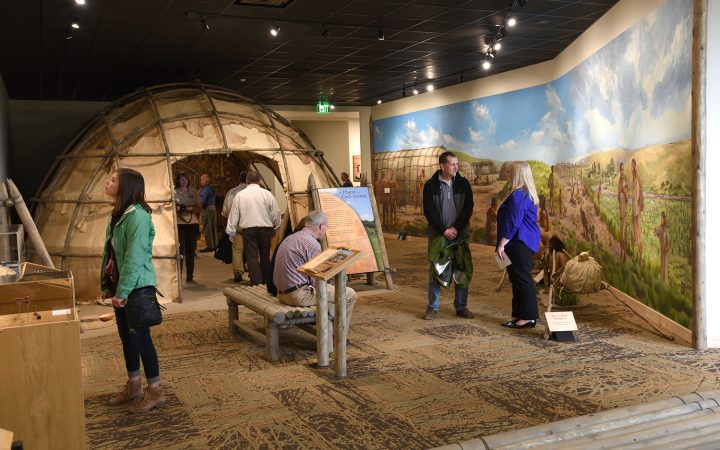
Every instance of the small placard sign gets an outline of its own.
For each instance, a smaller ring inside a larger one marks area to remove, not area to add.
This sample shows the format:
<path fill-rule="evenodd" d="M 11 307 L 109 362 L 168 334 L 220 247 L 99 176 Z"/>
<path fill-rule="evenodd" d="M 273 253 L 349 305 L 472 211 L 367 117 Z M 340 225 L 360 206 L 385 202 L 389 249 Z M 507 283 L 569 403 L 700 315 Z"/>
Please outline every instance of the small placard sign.
<path fill-rule="evenodd" d="M 577 331 L 577 326 L 572 312 L 566 311 L 561 311 L 559 312 L 546 312 L 545 314 L 548 327 L 550 332 Z"/>

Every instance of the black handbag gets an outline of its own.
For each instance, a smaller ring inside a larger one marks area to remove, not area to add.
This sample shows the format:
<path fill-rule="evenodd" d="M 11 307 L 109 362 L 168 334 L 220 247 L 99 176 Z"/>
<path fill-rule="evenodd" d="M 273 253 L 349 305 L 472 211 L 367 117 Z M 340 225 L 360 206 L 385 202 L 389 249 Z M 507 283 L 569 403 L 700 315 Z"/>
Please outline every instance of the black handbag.
<path fill-rule="evenodd" d="M 133 329 L 156 326 L 162 322 L 162 313 L 161 309 L 166 309 L 157 300 L 157 293 L 162 297 L 164 296 L 157 290 L 154 285 L 135 289 L 131 292 L 123 309 L 124 309 L 129 328 Z"/>
<path fill-rule="evenodd" d="M 216 249 L 214 254 L 214 258 L 219 260 L 226 264 L 232 264 L 232 244 L 227 234 L 224 232 L 219 241 Z M 237 238 L 242 238 L 238 234 Z"/>

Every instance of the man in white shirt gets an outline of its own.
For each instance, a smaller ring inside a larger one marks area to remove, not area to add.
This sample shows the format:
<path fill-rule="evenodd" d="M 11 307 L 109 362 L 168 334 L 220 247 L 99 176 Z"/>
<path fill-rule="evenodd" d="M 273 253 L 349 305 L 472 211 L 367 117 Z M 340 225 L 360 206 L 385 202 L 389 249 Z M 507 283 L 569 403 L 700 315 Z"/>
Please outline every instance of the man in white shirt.
<path fill-rule="evenodd" d="M 232 244 L 232 265 L 234 276 L 234 281 L 239 282 L 243 281 L 242 275 L 244 271 L 244 251 L 243 240 L 240 238 L 236 238 Z M 226 195 L 223 204 L 223 208 L 221 213 L 223 217 L 228 218 L 236 195 L 247 187 L 247 171 L 244 170 L 240 172 L 239 179 L 239 184 L 235 187 L 229 190 Z M 240 228 L 236 228 L 237 233 L 241 232 Z"/>
<path fill-rule="evenodd" d="M 273 194 L 259 185 L 260 175 L 256 172 L 252 171 L 247 174 L 247 187 L 235 195 L 228 219 L 226 232 L 233 243 L 240 238 L 237 234 L 237 228 L 242 229 L 242 238 L 251 285 L 264 284 L 270 279 L 270 243 L 274 232 L 280 225 L 280 213 L 277 203 Z"/>

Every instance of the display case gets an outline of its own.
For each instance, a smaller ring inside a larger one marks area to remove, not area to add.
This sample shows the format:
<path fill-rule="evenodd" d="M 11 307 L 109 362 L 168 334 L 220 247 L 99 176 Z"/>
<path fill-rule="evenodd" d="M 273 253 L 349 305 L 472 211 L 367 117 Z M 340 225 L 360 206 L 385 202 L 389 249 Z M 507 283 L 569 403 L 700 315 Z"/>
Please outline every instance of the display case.
<path fill-rule="evenodd" d="M 19 280 L 19 269 L 23 261 L 24 249 L 24 230 L 22 225 L 0 225 L 0 283 L 10 283 Z"/>
<path fill-rule="evenodd" d="M 0 428 L 14 431 L 14 439 L 23 441 L 25 448 L 41 449 L 50 448 L 86 449 L 80 349 L 80 322 L 75 305 L 73 277 L 69 271 L 58 270 L 30 263 L 22 263 L 19 267 L 17 282 L 0 284 L 0 362 L 2 376 L 0 386 Z"/>

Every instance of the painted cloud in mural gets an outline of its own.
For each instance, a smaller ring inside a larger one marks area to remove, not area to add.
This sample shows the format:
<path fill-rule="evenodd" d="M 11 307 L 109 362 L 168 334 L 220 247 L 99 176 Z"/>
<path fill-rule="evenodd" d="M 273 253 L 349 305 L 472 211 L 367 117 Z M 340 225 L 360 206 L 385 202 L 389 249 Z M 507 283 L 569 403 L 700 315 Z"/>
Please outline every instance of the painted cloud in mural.
<path fill-rule="evenodd" d="M 534 159 L 551 164 L 573 160 L 593 152 L 615 148 L 629 149 L 690 138 L 691 34 L 692 1 L 670 1 L 630 28 L 565 75 L 547 84 L 498 95 L 374 121 L 374 150 L 380 152 L 436 146 L 440 145 L 479 157 L 499 160 Z"/>

